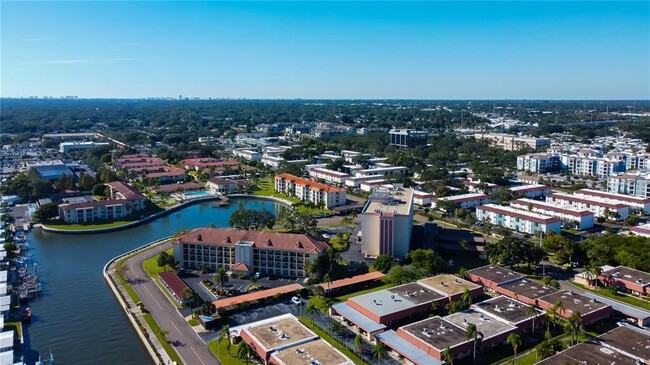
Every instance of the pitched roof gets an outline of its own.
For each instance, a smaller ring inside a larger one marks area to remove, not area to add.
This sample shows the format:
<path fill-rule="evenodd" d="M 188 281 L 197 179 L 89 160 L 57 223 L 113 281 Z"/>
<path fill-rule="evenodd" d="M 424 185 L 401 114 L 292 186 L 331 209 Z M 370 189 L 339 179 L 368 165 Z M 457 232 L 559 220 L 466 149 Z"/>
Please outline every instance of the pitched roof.
<path fill-rule="evenodd" d="M 251 269 L 247 265 L 243 263 L 237 262 L 231 267 L 231 271 L 243 271 L 247 272 Z"/>
<path fill-rule="evenodd" d="M 87 208 L 91 208 L 103 206 L 112 206 L 123 205 L 130 206 L 133 204 L 127 200 L 115 199 L 110 199 L 106 200 L 102 200 L 89 202 L 75 203 L 59 206 L 64 211 Z"/>
<path fill-rule="evenodd" d="M 179 277 L 175 273 L 171 272 L 160 272 L 159 275 L 161 280 L 165 282 L 165 283 L 174 293 L 178 298 L 182 298 L 184 290 L 188 287 L 186 283 Z"/>
<path fill-rule="evenodd" d="M 275 176 L 275 180 L 282 179 L 287 180 L 294 183 L 298 185 L 304 185 L 308 186 L 313 189 L 321 190 L 327 192 L 339 192 L 346 190 L 343 188 L 339 188 L 320 183 L 316 182 L 289 174 L 284 173 Z"/>
<path fill-rule="evenodd" d="M 107 183 L 107 185 L 125 197 L 125 199 L 145 199 L 145 196 L 132 186 L 123 182 L 119 181 L 114 181 L 116 182 Z"/>
<path fill-rule="evenodd" d="M 297 283 L 287 285 L 283 286 L 254 292 L 247 294 L 231 297 L 220 299 L 212 302 L 217 309 L 229 307 L 230 306 L 262 299 L 267 298 L 273 297 L 278 294 L 284 294 L 294 292 L 297 290 L 302 290 L 303 286 Z"/>
<path fill-rule="evenodd" d="M 326 242 L 304 234 L 299 234 L 272 232 L 264 232 L 214 228 L 198 228 L 176 238 L 174 244 L 192 244 L 213 245 L 233 247 L 238 242 L 243 241 L 252 243 L 254 248 L 261 249 L 284 250 L 308 253 L 320 253 L 325 251 L 330 246 Z"/>

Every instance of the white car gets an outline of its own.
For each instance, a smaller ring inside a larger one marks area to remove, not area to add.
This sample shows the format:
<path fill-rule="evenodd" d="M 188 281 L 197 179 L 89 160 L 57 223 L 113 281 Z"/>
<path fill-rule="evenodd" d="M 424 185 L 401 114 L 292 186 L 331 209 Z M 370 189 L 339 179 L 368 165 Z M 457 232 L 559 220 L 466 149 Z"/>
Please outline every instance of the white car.
<path fill-rule="evenodd" d="M 297 296 L 295 296 L 291 298 L 291 300 L 294 304 L 299 305 L 302 303 L 301 299 Z"/>

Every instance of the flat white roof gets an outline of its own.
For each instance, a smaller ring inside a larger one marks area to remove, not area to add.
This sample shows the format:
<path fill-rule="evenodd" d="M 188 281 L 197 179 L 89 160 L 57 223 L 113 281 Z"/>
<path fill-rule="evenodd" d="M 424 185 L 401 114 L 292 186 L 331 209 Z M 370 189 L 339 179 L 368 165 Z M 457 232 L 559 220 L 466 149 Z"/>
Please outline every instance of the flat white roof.
<path fill-rule="evenodd" d="M 476 200 L 485 198 L 489 198 L 489 196 L 483 193 L 467 193 L 469 194 L 465 194 L 450 196 L 437 198 L 440 200 L 457 202 L 455 201 L 463 201 Z"/>
<path fill-rule="evenodd" d="M 504 206 L 493 204 L 488 204 L 477 207 L 477 210 L 481 210 L 493 212 L 528 220 L 537 222 L 542 223 L 551 223 L 560 221 L 558 218 L 536 213 L 518 209 L 513 208 L 508 206 Z"/>
<path fill-rule="evenodd" d="M 509 190 L 513 192 L 527 191 L 531 190 L 535 190 L 552 189 L 549 186 L 540 184 L 535 184 L 533 185 L 525 185 L 510 187 Z"/>
<path fill-rule="evenodd" d="M 403 215 L 409 215 L 412 209 L 413 193 L 413 189 L 396 189 L 378 188 L 373 191 L 363 212 L 366 213 L 391 213 Z M 379 200 L 373 201 L 373 196 L 377 194 L 384 194 L 386 198 L 383 201 Z"/>

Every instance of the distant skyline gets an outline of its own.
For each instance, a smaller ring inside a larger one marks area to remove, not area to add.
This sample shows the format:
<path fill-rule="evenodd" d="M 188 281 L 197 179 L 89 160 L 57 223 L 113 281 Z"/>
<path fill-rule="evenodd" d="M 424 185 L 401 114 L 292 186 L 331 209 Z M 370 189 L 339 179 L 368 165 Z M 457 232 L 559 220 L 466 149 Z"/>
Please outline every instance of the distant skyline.
<path fill-rule="evenodd" d="M 650 99 L 650 2 L 511 2 L 151 2 L 29 2 L 1 1 L 0 8 L 0 97 L 75 95 L 84 98 L 199 97 L 204 98 L 407 99 Z"/>

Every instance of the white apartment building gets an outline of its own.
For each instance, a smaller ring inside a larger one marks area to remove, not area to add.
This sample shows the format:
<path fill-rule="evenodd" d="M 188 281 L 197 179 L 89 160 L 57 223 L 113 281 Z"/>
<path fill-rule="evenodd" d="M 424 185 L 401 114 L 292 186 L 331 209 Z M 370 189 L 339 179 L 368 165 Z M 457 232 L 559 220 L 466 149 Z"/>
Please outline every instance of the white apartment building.
<path fill-rule="evenodd" d="M 589 197 L 579 196 L 562 193 L 554 193 L 546 197 L 546 202 L 564 207 L 570 207 L 579 210 L 587 210 L 593 213 L 598 219 L 599 217 L 607 219 L 624 220 L 629 216 L 629 207 L 626 205 L 618 203 L 613 203 L 605 199 L 594 197 Z"/>
<path fill-rule="evenodd" d="M 262 153 L 256 150 L 252 149 L 234 149 L 232 152 L 233 156 L 244 159 L 248 161 L 261 161 L 262 157 Z"/>
<path fill-rule="evenodd" d="M 580 210 L 567 207 L 558 206 L 553 204 L 530 199 L 524 198 L 511 201 L 510 206 L 516 209 L 537 213 L 548 216 L 559 218 L 563 223 L 574 226 L 580 230 L 591 229 L 594 225 L 594 213 L 587 210 Z"/>
<path fill-rule="evenodd" d="M 206 188 L 211 191 L 220 193 L 224 194 L 228 194 L 237 191 L 238 187 L 238 183 L 236 181 L 224 179 L 219 177 L 214 177 L 209 179 L 206 183 Z"/>
<path fill-rule="evenodd" d="M 587 198 L 597 198 L 608 202 L 627 205 L 634 213 L 650 214 L 650 198 L 645 198 L 632 196 L 601 191 L 590 189 L 581 189 L 574 192 L 574 195 Z"/>
<path fill-rule="evenodd" d="M 361 228 L 362 232 L 361 251 L 368 257 L 376 257 L 382 254 L 388 254 L 395 257 L 404 257 L 408 253 L 413 225 L 413 190 L 400 188 L 382 188 L 377 189 L 370 195 L 361 215 Z"/>
<path fill-rule="evenodd" d="M 531 136 L 521 136 L 509 134 L 487 133 L 475 133 L 474 138 L 478 140 L 484 139 L 485 140 L 489 140 L 492 145 L 507 150 L 518 150 L 527 147 L 536 150 L 544 146 L 548 146 L 552 143 L 550 139 L 533 137 Z"/>
<path fill-rule="evenodd" d="M 477 220 L 490 223 L 519 232 L 533 235 L 542 232 L 545 234 L 552 232 L 559 234 L 561 233 L 561 220 L 558 218 L 527 211 L 520 210 L 510 207 L 493 204 L 488 204 L 476 207 L 476 214 Z"/>
<path fill-rule="evenodd" d="M 509 189 L 514 196 L 524 196 L 528 198 L 532 198 L 543 197 L 548 195 L 552 193 L 552 189 L 548 185 L 536 184 L 534 185 L 525 185 L 510 187 Z"/>
<path fill-rule="evenodd" d="M 341 172 L 325 168 L 316 167 L 309 169 L 309 173 L 310 177 L 317 179 L 321 179 L 330 183 L 341 185 L 343 185 L 346 179 L 350 177 L 350 175 L 346 173 Z"/>
<path fill-rule="evenodd" d="M 317 204 L 322 203 L 325 208 L 330 208 L 346 204 L 346 192 L 345 188 L 339 188 L 316 182 L 288 174 L 275 175 L 275 191 L 297 198 L 303 201 L 308 201 Z"/>
<path fill-rule="evenodd" d="M 492 201 L 490 196 L 482 193 L 473 193 L 469 194 L 464 194 L 452 196 L 436 198 L 432 204 L 434 204 L 438 201 L 449 201 L 453 202 L 456 206 L 464 209 L 468 209 L 477 207 L 477 206 L 491 203 Z"/>
<path fill-rule="evenodd" d="M 392 166 L 389 165 L 381 167 L 375 167 L 367 169 L 360 168 L 356 169 L 353 169 L 354 177 L 381 177 L 385 176 L 389 174 L 393 174 L 406 175 L 408 172 L 408 168 L 403 166 Z"/>
<path fill-rule="evenodd" d="M 385 179 L 377 179 L 375 180 L 368 180 L 364 181 L 359 184 L 359 189 L 362 191 L 367 192 L 371 192 L 377 188 L 381 186 L 386 185 L 387 183 Z"/>
<path fill-rule="evenodd" d="M 640 225 L 632 227 L 629 228 L 630 232 L 631 232 L 636 235 L 644 237 L 650 238 L 650 222 L 646 224 Z"/>
<path fill-rule="evenodd" d="M 84 203 L 76 203 L 59 206 L 59 218 L 68 223 L 87 223 L 97 221 L 107 221 L 124 218 L 131 216 L 133 212 L 132 203 L 126 200 L 109 199 Z"/>
<path fill-rule="evenodd" d="M 434 194 L 425 192 L 423 191 L 414 190 L 413 193 L 413 202 L 414 204 L 420 206 L 429 207 L 433 204 L 432 203 L 434 197 Z"/>
<path fill-rule="evenodd" d="M 63 142 L 59 144 L 59 152 L 64 153 L 68 153 L 72 151 L 89 149 L 99 147 L 110 146 L 110 143 L 106 142 Z"/>
<path fill-rule="evenodd" d="M 497 190 L 501 187 L 497 184 L 486 182 L 481 182 L 480 180 L 462 179 L 459 181 L 464 185 L 468 187 L 468 192 L 473 193 L 488 193 L 488 194 Z"/>
<path fill-rule="evenodd" d="M 517 157 L 517 169 L 521 171 L 526 171 L 534 173 L 545 173 L 551 171 L 560 170 L 560 160 L 559 156 L 553 154 L 547 153 L 539 154 L 541 153 L 535 153 L 529 154 L 521 155 Z"/>
<path fill-rule="evenodd" d="M 650 172 L 644 170 L 644 171 L 622 173 L 618 174 L 612 174 L 608 179 L 607 188 L 610 193 L 623 194 L 645 198 L 650 198 Z"/>

